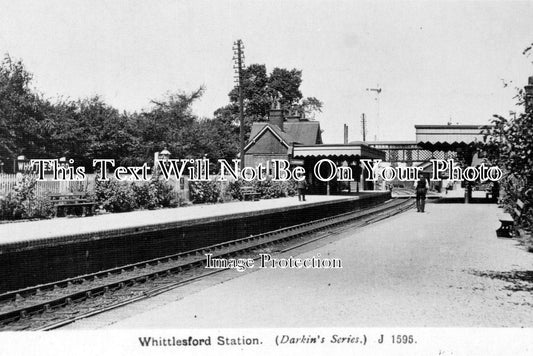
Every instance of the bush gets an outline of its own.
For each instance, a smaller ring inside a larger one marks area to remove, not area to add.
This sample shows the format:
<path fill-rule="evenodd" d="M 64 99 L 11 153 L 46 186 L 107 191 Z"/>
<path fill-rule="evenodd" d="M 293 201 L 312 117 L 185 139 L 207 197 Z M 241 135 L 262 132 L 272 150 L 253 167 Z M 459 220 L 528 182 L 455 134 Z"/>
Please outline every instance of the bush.
<path fill-rule="evenodd" d="M 136 184 L 134 183 L 131 185 L 132 191 L 137 207 L 144 209 L 155 209 L 158 205 L 158 200 L 155 193 L 154 189 L 152 189 L 149 183 L 144 182 L 141 184 Z"/>
<path fill-rule="evenodd" d="M 203 203 L 215 203 L 221 201 L 220 194 L 219 182 L 215 181 L 199 181 L 195 182 L 190 182 L 190 193 L 191 201 L 196 204 Z"/>
<path fill-rule="evenodd" d="M 163 181 L 159 175 L 155 174 L 149 182 L 120 182 L 112 180 L 108 181 L 96 181 L 95 188 L 95 199 L 101 206 L 105 210 L 111 212 L 124 212 L 131 211 L 138 208 L 147 209 L 154 209 L 162 207 L 171 207 L 178 206 L 180 202 L 175 196 L 172 186 L 165 181 Z"/>
<path fill-rule="evenodd" d="M 164 207 L 174 207 L 180 205 L 180 200 L 176 196 L 171 185 L 167 182 L 163 180 L 158 176 L 154 175 L 149 183 L 151 193 L 154 197 L 157 206 Z"/>
<path fill-rule="evenodd" d="M 48 197 L 37 197 L 31 205 L 29 212 L 29 217 L 34 218 L 39 218 L 43 219 L 50 218 L 55 215 L 55 209 L 53 204 Z"/>
<path fill-rule="evenodd" d="M 229 182 L 227 187 L 226 188 L 226 194 L 230 196 L 232 199 L 237 200 L 242 200 L 243 198 L 241 191 L 241 189 L 244 185 L 244 181 L 242 180 L 234 180 L 236 181 Z"/>
<path fill-rule="evenodd" d="M 234 199 L 243 200 L 241 188 L 245 186 L 252 186 L 260 195 L 260 199 L 268 199 L 292 196 L 296 195 L 297 191 L 296 186 L 296 182 L 292 181 L 273 181 L 269 176 L 266 180 L 249 182 L 239 180 L 229 183 L 226 192 Z"/>
<path fill-rule="evenodd" d="M 114 180 L 104 181 L 95 181 L 94 193 L 88 195 L 96 201 L 101 209 L 110 212 L 127 212 L 138 208 L 149 209 L 164 207 L 172 207 L 186 204 L 183 200 L 175 196 L 172 186 L 165 181 L 161 180 L 157 174 L 148 182 L 137 183 L 127 182 L 119 182 Z M 13 191 L 0 199 L 0 220 L 10 220 L 30 218 L 48 218 L 54 216 L 54 204 L 46 197 L 36 197 L 35 191 L 36 185 L 36 177 L 32 175 L 24 175 Z"/>
<path fill-rule="evenodd" d="M 50 218 L 54 212 L 53 205 L 44 197 L 36 197 L 35 190 L 37 181 L 35 176 L 30 174 L 25 174 L 15 187 L 13 191 L 9 193 L 2 199 L 0 199 L 0 220 L 12 220 L 34 218 Z"/>
<path fill-rule="evenodd" d="M 137 206 L 135 195 L 130 183 L 110 180 L 111 181 L 96 181 L 95 188 L 95 197 L 101 208 L 109 212 L 125 212 L 134 210 Z"/>
<path fill-rule="evenodd" d="M 277 198 L 285 196 L 283 188 L 282 182 L 272 181 L 269 176 L 266 180 L 260 181 L 254 181 L 252 185 L 259 194 L 261 199 L 266 199 Z"/>
<path fill-rule="evenodd" d="M 13 220 L 22 218 L 22 208 L 21 203 L 17 196 L 15 192 L 9 192 L 4 198 L 0 199 L 0 220 Z"/>
<path fill-rule="evenodd" d="M 297 195 L 297 182 L 292 180 L 290 181 L 283 182 L 285 183 L 287 195 L 291 197 Z"/>

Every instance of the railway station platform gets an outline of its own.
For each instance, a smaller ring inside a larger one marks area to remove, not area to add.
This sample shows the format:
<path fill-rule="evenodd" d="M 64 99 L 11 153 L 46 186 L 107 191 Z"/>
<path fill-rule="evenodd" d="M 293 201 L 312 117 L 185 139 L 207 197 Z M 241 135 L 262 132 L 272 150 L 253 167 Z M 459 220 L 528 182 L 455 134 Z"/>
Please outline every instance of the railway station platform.
<path fill-rule="evenodd" d="M 53 239 L 71 237 L 76 237 L 113 231 L 120 231 L 150 226 L 181 222 L 188 222 L 206 218 L 216 219 L 232 215 L 258 213 L 265 210 L 307 206 L 346 199 L 346 196 L 307 196 L 306 202 L 299 202 L 296 197 L 253 201 L 242 201 L 219 204 L 212 204 L 194 205 L 169 209 L 136 211 L 124 213 L 109 214 L 85 217 L 59 218 L 46 220 L 0 224 L 0 246 L 7 246 L 13 244 L 19 244 L 29 241 L 42 241 L 48 239 Z"/>
<path fill-rule="evenodd" d="M 299 202 L 297 197 L 205 205 L 196 205 L 171 209 L 140 211 L 76 218 L 59 218 L 48 220 L 0 224 L 0 263 L 3 267 L 0 273 L 0 293 L 33 285 L 50 282 L 199 248 L 308 221 L 378 204 L 390 198 L 388 193 L 363 193 L 357 196 L 320 196 L 308 195 L 306 202 Z"/>
<path fill-rule="evenodd" d="M 227 270 L 155 297 L 72 324 L 65 330 L 102 329 L 133 329 L 258 328 L 359 327 L 533 327 L 533 281 L 530 276 L 533 263 L 533 254 L 529 253 L 514 240 L 497 238 L 495 232 L 499 224 L 497 217 L 498 209 L 494 204 L 427 204 L 426 213 L 418 213 L 413 210 L 356 230 L 348 230 L 332 237 L 280 254 L 278 258 L 322 256 L 341 259 L 342 269 L 254 268 L 242 273 L 232 270 Z"/>
<path fill-rule="evenodd" d="M 88 217 L 58 218 L 46 220 L 0 224 L 0 252 L 5 252 L 7 247 L 14 245 L 21 246 L 32 242 L 39 243 L 61 239 L 75 238 L 78 242 L 85 237 L 100 237 L 104 234 L 135 231 L 137 232 L 141 229 L 156 228 L 175 223 L 182 224 L 193 224 L 198 222 L 215 221 L 236 217 L 261 215 L 267 212 L 289 211 L 299 209 L 348 201 L 374 199 L 385 194 L 378 192 L 367 192 L 360 195 L 344 196 L 307 195 L 305 202 L 301 202 L 295 197 L 262 200 L 256 201 L 240 201 L 221 204 L 212 204 L 194 205 L 169 209 L 136 211 L 132 212 L 109 214 Z"/>

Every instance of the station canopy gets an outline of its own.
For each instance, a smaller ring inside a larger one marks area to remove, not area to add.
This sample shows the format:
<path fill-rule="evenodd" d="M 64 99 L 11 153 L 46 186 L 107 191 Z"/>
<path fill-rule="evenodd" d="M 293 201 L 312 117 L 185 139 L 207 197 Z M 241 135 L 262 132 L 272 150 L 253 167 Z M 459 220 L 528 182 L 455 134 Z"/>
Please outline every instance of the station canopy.
<path fill-rule="evenodd" d="M 477 143 L 484 143 L 484 130 L 491 127 L 490 125 L 415 125 L 416 133 L 416 141 L 419 147 L 432 151 L 455 151 L 461 148 L 471 147 Z"/>
<path fill-rule="evenodd" d="M 328 158 L 343 159 L 347 158 L 356 159 L 378 159 L 385 160 L 385 152 L 381 150 L 371 147 L 362 143 L 353 142 L 349 144 L 328 144 L 306 145 L 294 145 L 292 151 L 292 157 L 297 158 L 315 157 L 318 158 Z"/>

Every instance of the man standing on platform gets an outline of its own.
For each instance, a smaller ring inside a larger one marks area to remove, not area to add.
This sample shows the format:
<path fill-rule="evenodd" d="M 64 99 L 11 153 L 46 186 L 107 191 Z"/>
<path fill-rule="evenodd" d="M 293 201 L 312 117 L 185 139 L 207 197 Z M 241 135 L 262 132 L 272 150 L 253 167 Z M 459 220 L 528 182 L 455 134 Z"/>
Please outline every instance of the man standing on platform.
<path fill-rule="evenodd" d="M 428 182 L 424 175 L 421 175 L 419 180 L 415 182 L 416 198 L 417 211 L 423 213 L 425 208 L 425 203 L 426 195 L 428 188 Z"/>
<path fill-rule="evenodd" d="M 305 196 L 305 192 L 307 188 L 307 183 L 305 179 L 302 180 L 297 182 L 297 186 L 298 196 L 299 201 L 306 201 Z"/>

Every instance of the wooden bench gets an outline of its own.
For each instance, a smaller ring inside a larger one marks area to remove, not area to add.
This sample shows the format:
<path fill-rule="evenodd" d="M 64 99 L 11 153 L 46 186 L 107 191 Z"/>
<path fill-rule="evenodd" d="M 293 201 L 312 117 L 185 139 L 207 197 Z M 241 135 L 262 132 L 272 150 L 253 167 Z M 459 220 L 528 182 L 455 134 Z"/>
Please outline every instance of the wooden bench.
<path fill-rule="evenodd" d="M 243 200 L 247 200 L 258 201 L 260 197 L 260 193 L 259 193 L 252 187 L 241 187 L 241 195 L 243 196 Z"/>
<path fill-rule="evenodd" d="M 518 222 L 521 217 L 524 210 L 525 204 L 522 200 L 518 199 L 516 203 L 517 208 L 514 208 L 515 218 L 508 213 L 504 213 L 499 216 L 499 220 L 501 224 L 500 228 L 496 230 L 497 236 L 500 237 L 509 237 L 507 238 L 513 237 L 520 236 L 519 231 L 515 225 L 515 221 Z"/>
<path fill-rule="evenodd" d="M 97 205 L 95 201 L 89 199 L 83 198 L 85 195 L 84 193 L 80 193 L 58 194 L 54 193 L 49 195 L 49 200 L 54 204 L 55 212 L 55 217 L 59 216 L 60 211 L 66 215 L 69 209 L 82 208 L 82 216 L 90 215 L 94 215 L 95 206 Z"/>

